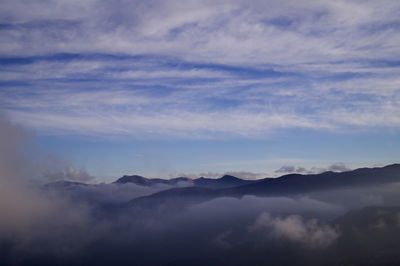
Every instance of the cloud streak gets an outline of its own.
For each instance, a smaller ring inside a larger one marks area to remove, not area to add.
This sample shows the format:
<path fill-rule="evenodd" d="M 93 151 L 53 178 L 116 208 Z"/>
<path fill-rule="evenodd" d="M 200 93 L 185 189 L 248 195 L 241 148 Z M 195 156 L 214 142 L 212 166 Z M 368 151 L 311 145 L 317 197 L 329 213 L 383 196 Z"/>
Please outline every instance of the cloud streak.
<path fill-rule="evenodd" d="M 45 12 L 41 2 L 27 3 L 19 1 L 4 1 L 1 16 L 2 45 L 0 49 L 0 77 L 2 109 L 7 110 L 15 121 L 28 124 L 44 134 L 76 134 L 103 137 L 166 138 L 264 138 L 281 131 L 299 129 L 335 132 L 372 131 L 384 128 L 398 130 L 400 125 L 398 62 L 392 59 L 399 57 L 398 11 L 400 7 L 396 1 L 387 1 L 378 7 L 375 1 L 335 1 L 335 3 L 315 1 L 220 1 L 216 2 L 192 1 L 183 4 L 175 1 L 148 3 L 144 1 L 120 1 L 113 5 L 101 0 L 75 4 L 65 1 L 48 1 L 45 6 L 54 12 Z"/>

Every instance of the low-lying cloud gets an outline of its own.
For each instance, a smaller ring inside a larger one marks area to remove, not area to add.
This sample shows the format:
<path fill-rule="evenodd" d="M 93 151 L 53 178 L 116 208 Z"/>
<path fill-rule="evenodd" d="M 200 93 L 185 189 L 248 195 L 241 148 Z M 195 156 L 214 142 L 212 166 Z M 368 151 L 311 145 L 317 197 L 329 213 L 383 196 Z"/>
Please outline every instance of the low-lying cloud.
<path fill-rule="evenodd" d="M 279 217 L 281 216 L 274 217 L 268 213 L 263 213 L 256 219 L 255 223 L 248 229 L 252 232 L 260 233 L 273 238 L 283 239 L 295 242 L 301 243 L 309 247 L 316 248 L 325 248 L 334 242 L 339 236 L 338 230 L 328 225 L 320 224 L 316 219 L 304 220 L 300 215 L 290 215 L 286 217 Z"/>
<path fill-rule="evenodd" d="M 89 174 L 85 171 L 76 169 L 75 168 L 70 166 L 60 170 L 56 172 L 47 171 L 43 173 L 43 177 L 46 178 L 50 181 L 58 181 L 62 180 L 71 181 L 83 182 L 87 182 L 95 178 Z"/>
<path fill-rule="evenodd" d="M 23 263 L 24 255 L 43 255 L 64 257 L 75 253 L 91 239 L 91 232 L 97 228 L 101 223 L 94 224 L 88 207 L 85 203 L 73 204 L 66 199 L 56 195 L 48 195 L 29 180 L 30 174 L 36 170 L 33 162 L 29 158 L 24 150 L 30 141 L 30 134 L 23 129 L 10 123 L 4 116 L 0 118 L 0 158 L 5 159 L 0 161 L 0 243 L 13 247 L 7 257 L 0 256 L 3 263 L 16 265 Z M 88 235 L 79 242 L 75 242 L 85 231 Z"/>
<path fill-rule="evenodd" d="M 337 162 L 325 168 L 323 167 L 312 167 L 308 169 L 304 167 L 298 166 L 297 167 L 292 165 L 285 165 L 276 170 L 275 169 L 275 173 L 286 174 L 290 173 L 309 174 L 318 174 L 327 171 L 339 172 L 343 172 L 351 170 L 351 169 L 346 166 L 343 162 Z"/>

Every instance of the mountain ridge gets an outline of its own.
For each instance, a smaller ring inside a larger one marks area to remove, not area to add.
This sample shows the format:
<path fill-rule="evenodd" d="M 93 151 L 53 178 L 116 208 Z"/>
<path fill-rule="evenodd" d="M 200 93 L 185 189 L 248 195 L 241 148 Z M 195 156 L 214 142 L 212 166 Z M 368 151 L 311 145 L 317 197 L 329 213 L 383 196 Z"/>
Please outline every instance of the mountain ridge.
<path fill-rule="evenodd" d="M 400 164 L 395 164 L 382 167 L 368 168 L 359 168 L 354 170 L 343 172 L 326 172 L 318 174 L 310 174 L 306 175 L 298 174 L 290 174 L 275 178 L 268 178 L 262 179 L 256 182 L 233 187 L 217 188 L 203 187 L 202 190 L 196 190 L 196 195 L 191 197 L 190 191 L 194 191 L 193 187 L 181 188 L 177 188 L 161 191 L 148 196 L 136 198 L 130 201 L 127 205 L 133 206 L 139 203 L 142 204 L 147 201 L 145 205 L 152 206 L 159 204 L 184 204 L 187 202 L 193 203 L 198 203 L 220 197 L 235 197 L 240 198 L 246 195 L 263 196 L 282 196 L 304 194 L 316 191 L 352 187 L 366 186 L 396 182 L 400 181 Z"/>

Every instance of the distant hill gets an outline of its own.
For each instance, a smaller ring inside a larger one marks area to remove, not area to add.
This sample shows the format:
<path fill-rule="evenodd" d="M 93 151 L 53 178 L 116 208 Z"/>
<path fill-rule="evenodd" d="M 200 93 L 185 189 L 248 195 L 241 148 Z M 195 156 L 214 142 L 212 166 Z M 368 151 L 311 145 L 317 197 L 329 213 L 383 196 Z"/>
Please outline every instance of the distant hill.
<path fill-rule="evenodd" d="M 241 196 L 242 195 L 276 195 L 301 194 L 315 191 L 357 186 L 365 186 L 400 181 L 400 164 L 394 164 L 379 168 L 361 168 L 350 171 L 342 172 L 332 172 L 330 171 L 319 174 L 308 174 L 310 175 L 292 174 L 286 175 L 276 178 L 267 178 L 259 182 L 231 189 L 224 192 L 228 194 Z"/>
<path fill-rule="evenodd" d="M 89 185 L 84 183 L 71 181 L 67 181 L 61 180 L 63 181 L 58 181 L 46 184 L 44 186 L 45 189 L 68 189 L 80 186 L 89 186 Z"/>
<path fill-rule="evenodd" d="M 128 205 L 135 206 L 139 205 L 154 206 L 160 204 L 174 204 L 183 205 L 202 202 L 219 197 L 241 197 L 245 195 L 266 196 L 280 196 L 305 194 L 316 191 L 327 190 L 349 187 L 355 187 L 376 185 L 400 181 L 400 164 L 394 164 L 379 168 L 362 168 L 345 172 L 326 172 L 319 174 L 308 175 L 294 174 L 285 175 L 278 178 L 268 178 L 257 181 L 238 180 L 234 177 L 227 177 L 213 180 L 205 179 L 197 179 L 198 181 L 203 182 L 203 186 L 182 188 L 176 188 L 159 192 L 149 196 L 134 199 Z M 218 187 L 219 182 L 226 183 Z M 232 185 L 232 187 L 226 186 L 226 184 Z"/>
<path fill-rule="evenodd" d="M 276 178 L 267 178 L 259 180 L 244 180 L 230 175 L 226 175 L 218 179 L 204 178 L 192 179 L 185 177 L 179 177 L 171 179 L 164 179 L 158 178 L 152 179 L 137 175 L 125 175 L 112 183 L 117 185 L 132 184 L 144 187 L 151 187 L 158 184 L 173 185 L 153 194 L 140 197 L 133 194 L 131 196 L 132 200 L 122 205 L 127 206 L 137 206 L 141 205 L 150 207 L 162 204 L 174 205 L 176 207 L 193 204 L 220 197 L 241 197 L 245 195 L 266 196 L 281 196 L 300 195 L 323 190 L 329 190 L 350 187 L 355 187 L 377 185 L 393 182 L 400 181 L 400 164 L 393 164 L 379 168 L 361 168 L 345 172 L 326 172 L 319 174 L 310 174 L 306 175 L 298 174 L 292 174 L 286 175 Z M 59 181 L 45 185 L 45 189 L 55 189 L 68 191 L 75 190 L 86 187 L 97 187 L 95 185 L 66 181 Z M 184 187 L 175 186 L 180 182 L 185 182 L 194 184 Z"/>
<path fill-rule="evenodd" d="M 217 179 L 207 178 L 202 177 L 193 180 L 194 184 L 194 186 L 208 188 L 226 188 L 235 187 L 247 184 L 255 183 L 258 181 L 252 180 L 245 180 L 229 175 L 225 175 L 222 177 Z"/>
<path fill-rule="evenodd" d="M 169 179 L 164 179 L 156 178 L 150 179 L 152 178 L 146 178 L 142 176 L 136 175 L 124 175 L 124 176 L 120 178 L 113 183 L 118 184 L 124 184 L 131 183 L 142 186 L 152 186 L 158 184 L 162 184 L 175 185 L 179 182 L 191 182 L 193 181 L 189 178 L 185 177 L 180 177 Z"/>
<path fill-rule="evenodd" d="M 400 244 L 399 240 L 400 232 L 400 206 L 371 206 L 358 210 L 354 210 L 347 213 L 341 217 L 337 218 L 333 223 L 340 231 L 341 236 L 332 249 L 333 252 L 331 261 L 333 265 L 339 265 L 344 261 L 349 263 L 345 265 L 399 265 L 400 259 Z"/>
<path fill-rule="evenodd" d="M 152 178 L 147 178 L 142 176 L 136 175 L 125 175 L 113 183 L 118 184 L 124 184 L 131 183 L 142 186 L 152 186 L 158 184 L 162 184 L 175 185 L 181 182 L 193 182 L 193 185 L 197 187 L 210 188 L 229 188 L 243 185 L 248 184 L 254 183 L 257 181 L 249 180 L 245 180 L 229 175 L 225 175 L 217 179 L 201 177 L 196 179 L 191 179 L 187 177 L 179 177 L 170 179 Z"/>

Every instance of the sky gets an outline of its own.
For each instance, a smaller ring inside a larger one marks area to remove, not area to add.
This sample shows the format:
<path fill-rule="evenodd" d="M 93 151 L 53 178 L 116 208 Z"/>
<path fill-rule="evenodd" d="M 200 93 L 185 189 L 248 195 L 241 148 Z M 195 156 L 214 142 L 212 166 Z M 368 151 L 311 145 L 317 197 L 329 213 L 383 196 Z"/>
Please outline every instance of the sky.
<path fill-rule="evenodd" d="M 0 11 L 0 110 L 14 123 L 33 131 L 38 145 L 49 154 L 55 154 L 75 167 L 96 177 L 97 182 L 113 180 L 125 174 L 138 174 L 151 177 L 202 176 L 217 177 L 225 173 L 253 179 L 293 172 L 309 173 L 325 170 L 343 170 L 366 166 L 370 167 L 399 162 L 400 154 L 400 2 L 396 0 L 370 1 L 257 0 L 251 1 L 232 0 L 228 1 L 160 1 L 42 0 L 34 1 L 2 0 Z"/>

